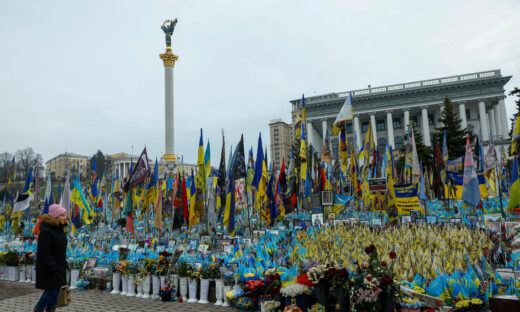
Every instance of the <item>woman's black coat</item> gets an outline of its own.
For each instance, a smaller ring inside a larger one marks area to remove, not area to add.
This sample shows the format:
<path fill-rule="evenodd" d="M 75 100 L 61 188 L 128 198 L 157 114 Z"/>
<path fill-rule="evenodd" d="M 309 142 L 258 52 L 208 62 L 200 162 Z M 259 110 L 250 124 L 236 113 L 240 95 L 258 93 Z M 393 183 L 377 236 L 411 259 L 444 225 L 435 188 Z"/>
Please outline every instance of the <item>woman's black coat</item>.
<path fill-rule="evenodd" d="M 62 226 L 60 226 L 57 219 L 54 219 L 47 215 L 43 215 L 40 227 L 40 233 L 38 239 L 38 245 L 36 259 L 36 288 L 47 290 L 58 289 L 67 284 L 66 281 L 66 259 L 67 237 Z"/>

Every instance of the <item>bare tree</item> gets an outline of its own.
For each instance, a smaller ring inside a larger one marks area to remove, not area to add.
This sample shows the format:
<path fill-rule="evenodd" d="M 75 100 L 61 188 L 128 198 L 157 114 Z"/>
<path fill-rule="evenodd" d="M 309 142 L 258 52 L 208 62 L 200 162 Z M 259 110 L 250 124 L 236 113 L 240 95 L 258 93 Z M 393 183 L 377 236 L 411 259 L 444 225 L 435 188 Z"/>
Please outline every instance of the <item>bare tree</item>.
<path fill-rule="evenodd" d="M 17 178 L 17 179 L 21 180 L 22 179 L 26 179 L 28 175 L 31 168 L 35 171 L 38 171 L 38 176 L 42 177 L 43 167 L 43 162 L 41 154 L 36 154 L 31 147 L 26 147 L 25 149 L 19 150 L 16 153 Z"/>
<path fill-rule="evenodd" d="M 0 182 L 4 183 L 8 181 L 12 160 L 13 155 L 8 152 L 4 152 L 0 154 Z"/>

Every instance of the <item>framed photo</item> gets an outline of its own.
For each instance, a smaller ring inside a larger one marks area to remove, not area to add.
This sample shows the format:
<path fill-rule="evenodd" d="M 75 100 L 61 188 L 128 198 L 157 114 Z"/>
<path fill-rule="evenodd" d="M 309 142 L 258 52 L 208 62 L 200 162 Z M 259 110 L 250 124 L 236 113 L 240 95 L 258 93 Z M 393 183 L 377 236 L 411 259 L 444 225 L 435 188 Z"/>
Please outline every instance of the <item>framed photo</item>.
<path fill-rule="evenodd" d="M 520 281 L 520 271 L 514 271 L 515 275 L 515 279 L 516 281 Z"/>
<path fill-rule="evenodd" d="M 502 235 L 502 223 L 499 221 L 486 221 L 485 226 L 486 224 L 486 230 L 487 230 L 492 233 L 499 235 Z"/>
<path fill-rule="evenodd" d="M 410 216 L 412 221 L 416 221 L 414 220 L 421 217 L 421 211 L 419 210 L 414 210 L 410 211 Z"/>
<path fill-rule="evenodd" d="M 338 226 L 343 225 L 343 224 L 342 220 L 334 220 L 334 226 Z"/>
<path fill-rule="evenodd" d="M 189 251 L 192 250 L 196 250 L 198 243 L 198 242 L 199 241 L 191 239 L 193 240 L 189 240 L 187 247 L 188 252 Z"/>
<path fill-rule="evenodd" d="M 435 216 L 427 216 L 426 219 L 428 224 L 433 224 L 437 223 L 437 217 Z"/>
<path fill-rule="evenodd" d="M 328 219 L 330 219 L 334 220 L 336 218 L 336 214 L 334 213 L 329 213 L 328 215 Z"/>
<path fill-rule="evenodd" d="M 323 214 L 321 213 L 314 213 L 316 214 L 312 214 L 312 225 L 315 226 L 319 226 L 323 225 Z"/>
<path fill-rule="evenodd" d="M 175 249 L 176 244 L 176 240 L 170 240 L 168 243 L 168 247 L 171 249 Z"/>
<path fill-rule="evenodd" d="M 96 265 L 97 261 L 97 257 L 90 257 L 84 264 L 84 266 L 86 270 L 92 270 Z"/>
<path fill-rule="evenodd" d="M 512 279 L 515 279 L 516 277 L 515 271 L 511 270 L 513 269 L 505 268 L 497 268 L 496 270 L 504 280 L 509 281 Z"/>
<path fill-rule="evenodd" d="M 382 222 L 383 221 L 379 218 L 376 218 L 372 220 L 372 224 L 374 225 L 381 226 Z"/>
<path fill-rule="evenodd" d="M 426 218 L 416 218 L 415 221 L 416 224 L 425 223 L 426 223 Z"/>
<path fill-rule="evenodd" d="M 507 237 L 511 237 L 515 236 L 515 232 L 514 228 L 519 225 L 520 225 L 520 222 L 506 222 L 504 223 L 506 231 L 506 235 Z"/>
<path fill-rule="evenodd" d="M 209 245 L 207 244 L 200 244 L 198 247 L 198 251 L 202 253 L 206 253 L 208 251 L 209 247 Z"/>
<path fill-rule="evenodd" d="M 478 215 L 474 215 L 475 214 L 471 215 L 467 215 L 466 217 L 471 224 L 472 227 L 476 227 L 477 225 L 478 219 Z"/>
<path fill-rule="evenodd" d="M 223 253 L 228 255 L 232 254 L 234 246 L 230 245 L 224 245 L 223 248 Z"/>
<path fill-rule="evenodd" d="M 410 216 L 403 215 L 405 216 L 401 216 L 401 223 L 403 224 L 407 224 L 412 222 L 412 217 Z"/>
<path fill-rule="evenodd" d="M 370 221 L 368 220 L 360 220 L 360 224 L 369 225 L 370 223 Z"/>
<path fill-rule="evenodd" d="M 450 221 L 450 223 L 455 224 L 461 224 L 462 222 L 461 218 L 451 218 Z"/>

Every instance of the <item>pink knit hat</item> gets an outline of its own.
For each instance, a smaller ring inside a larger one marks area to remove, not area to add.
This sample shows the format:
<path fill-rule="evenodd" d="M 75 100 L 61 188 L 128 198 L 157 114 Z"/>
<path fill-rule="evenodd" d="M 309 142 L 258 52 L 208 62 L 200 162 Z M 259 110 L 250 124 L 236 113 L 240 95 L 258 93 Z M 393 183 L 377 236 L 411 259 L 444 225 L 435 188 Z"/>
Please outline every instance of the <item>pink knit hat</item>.
<path fill-rule="evenodd" d="M 64 213 L 66 213 L 66 209 L 63 207 L 57 204 L 54 204 L 49 207 L 49 215 L 51 218 L 55 218 L 59 216 Z"/>

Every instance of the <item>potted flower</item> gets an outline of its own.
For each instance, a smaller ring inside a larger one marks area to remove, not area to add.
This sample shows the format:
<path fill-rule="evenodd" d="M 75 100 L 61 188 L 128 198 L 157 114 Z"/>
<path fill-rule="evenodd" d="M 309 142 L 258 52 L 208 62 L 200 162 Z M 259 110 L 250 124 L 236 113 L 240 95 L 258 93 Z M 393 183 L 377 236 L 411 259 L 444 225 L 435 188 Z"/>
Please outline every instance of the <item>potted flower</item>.
<path fill-rule="evenodd" d="M 19 256 L 17 251 L 11 250 L 9 250 L 4 254 L 5 264 L 7 267 L 8 273 L 8 277 L 9 281 L 15 281 L 19 280 L 19 271 L 18 267 L 19 261 Z"/>
<path fill-rule="evenodd" d="M 275 301 L 280 302 L 279 306 L 283 305 L 282 304 L 282 297 L 280 293 L 281 283 L 281 279 L 280 274 L 275 272 L 275 270 L 269 270 L 265 272 L 266 276 L 265 277 L 265 281 L 267 286 L 265 290 L 266 299 L 267 298 L 271 298 Z M 265 301 L 264 299 L 260 302 Z"/>
<path fill-rule="evenodd" d="M 131 296 L 136 296 L 136 282 L 137 274 L 139 273 L 139 269 L 137 265 L 134 263 L 129 263 L 128 266 L 128 288 L 127 295 L 125 296 L 133 297 Z"/>
<path fill-rule="evenodd" d="M 215 305 L 222 305 L 223 303 L 223 298 L 224 288 L 223 280 L 221 279 L 222 275 L 217 264 L 213 263 L 208 266 L 208 278 L 215 281 L 215 297 L 216 301 Z M 210 298 L 212 298 L 212 291 L 210 288 Z"/>
<path fill-rule="evenodd" d="M 482 312 L 487 310 L 485 305 L 482 300 L 481 300 L 477 298 L 475 298 L 471 299 L 461 300 L 455 303 L 455 311 L 458 312 Z"/>
<path fill-rule="evenodd" d="M 179 287 L 180 301 L 187 297 L 188 293 L 188 277 L 190 277 L 191 273 L 191 266 L 189 265 L 185 262 L 182 261 L 178 263 L 177 268 L 177 272 L 179 276 Z"/>
<path fill-rule="evenodd" d="M 156 272 L 157 266 L 158 261 L 154 259 L 146 259 L 145 258 L 143 271 L 145 272 L 145 276 L 142 283 L 143 291 L 143 298 L 148 299 L 146 298 L 150 298 L 151 280 L 152 274 L 153 276 Z"/>
<path fill-rule="evenodd" d="M 349 310 L 350 306 L 348 290 L 349 290 L 349 276 L 348 272 L 346 268 L 340 268 L 330 267 L 326 272 L 326 276 L 335 292 L 336 302 L 336 311 L 340 311 L 344 312 Z"/>
<path fill-rule="evenodd" d="M 159 275 L 160 283 L 160 287 L 164 286 L 166 278 L 169 272 L 171 266 L 170 265 L 170 261 L 169 256 L 170 258 L 172 254 L 166 251 L 164 251 L 159 254 L 159 257 L 157 267 L 157 274 Z"/>
<path fill-rule="evenodd" d="M 329 281 L 326 276 L 326 272 L 332 265 L 318 263 L 317 265 L 310 267 L 306 274 L 307 274 L 308 278 L 315 286 L 316 295 L 316 299 L 318 303 L 324 306 L 328 306 L 329 302 L 329 295 L 330 285 Z"/>
<path fill-rule="evenodd" d="M 112 272 L 112 288 L 111 294 L 118 294 L 122 291 L 120 291 L 121 279 L 121 273 L 117 268 L 118 262 L 112 262 L 110 268 Z"/>
<path fill-rule="evenodd" d="M 307 296 L 313 294 L 309 287 L 302 284 L 297 283 L 293 283 L 280 288 L 280 294 L 286 298 L 286 306 L 292 305 L 296 305 L 305 312 L 307 311 L 308 301 Z"/>
<path fill-rule="evenodd" d="M 276 312 L 277 310 L 280 306 L 280 302 L 278 301 L 270 300 L 272 301 L 265 301 L 261 302 L 261 311 L 264 312 Z"/>
<path fill-rule="evenodd" d="M 116 271 L 121 273 L 122 285 L 122 290 L 120 294 L 121 295 L 126 296 L 128 293 L 128 282 L 129 276 L 128 278 L 129 273 L 128 269 L 129 263 L 130 262 L 126 260 L 122 260 L 120 261 L 119 261 L 116 267 Z"/>
<path fill-rule="evenodd" d="M 199 270 L 191 269 L 192 270 L 188 270 L 189 278 L 188 282 L 189 294 L 189 298 L 188 302 L 192 303 L 197 302 L 197 296 L 198 280 L 200 277 L 200 272 Z"/>

